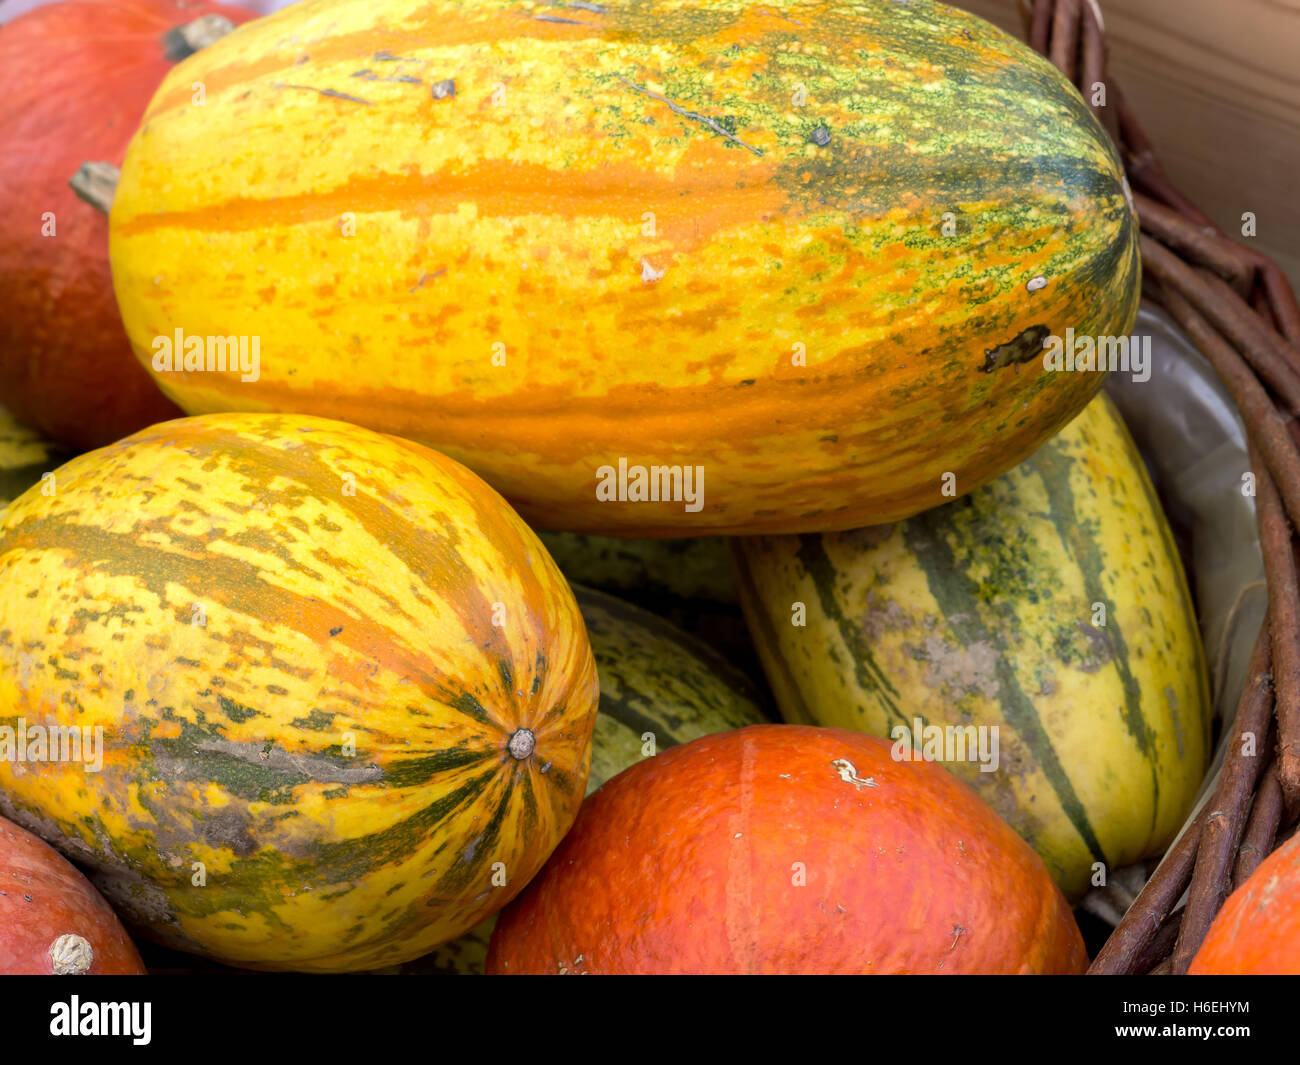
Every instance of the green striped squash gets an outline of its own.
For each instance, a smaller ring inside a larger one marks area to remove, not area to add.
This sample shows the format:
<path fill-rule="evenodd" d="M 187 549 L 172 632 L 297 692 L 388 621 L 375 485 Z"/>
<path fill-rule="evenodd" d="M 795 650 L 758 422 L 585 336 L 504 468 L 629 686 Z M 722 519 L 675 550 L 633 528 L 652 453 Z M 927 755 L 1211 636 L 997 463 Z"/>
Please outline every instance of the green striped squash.
<path fill-rule="evenodd" d="M 1107 869 L 1163 853 L 1182 824 L 1204 774 L 1209 747 L 1210 705 L 1197 623 L 1172 536 L 1132 440 L 1105 395 L 1024 463 L 973 494 L 898 524 L 837 534 L 739 540 L 736 556 L 742 603 L 783 716 L 791 721 L 851 727 L 896 739 L 896 756 L 924 755 L 940 734 L 916 729 L 986 727 L 985 762 L 993 765 L 991 739 L 998 738 L 997 770 L 988 772 L 955 742 L 980 738 L 974 730 L 941 734 L 953 745 L 931 747 L 1037 849 L 1062 887 L 1076 898 Z"/>
<path fill-rule="evenodd" d="M 71 451 L 41 437 L 38 433 L 22 424 L 4 407 L 0 407 L 0 509 L 40 480 L 44 473 L 53 471 L 73 456 Z"/>
<path fill-rule="evenodd" d="M 765 721 L 766 695 L 718 655 L 676 627 L 639 608 L 596 590 L 573 586 L 596 661 L 600 685 L 600 702 L 593 739 L 591 771 L 587 788 L 588 794 L 625 768 L 658 751 L 710 734 Z M 422 958 L 391 970 L 406 973 L 482 973 L 494 918 Z"/>
<path fill-rule="evenodd" d="M 728 561 L 727 541 L 713 536 L 675 539 L 624 538 L 538 530 L 537 535 L 569 581 L 611 593 L 649 609 L 652 601 L 674 605 L 738 605 L 738 598 Z"/>
<path fill-rule="evenodd" d="M 97 767 L 21 741 L 30 756 L 0 758 L 0 811 L 78 859 L 121 914 L 161 943 L 245 968 L 330 972 L 362 970 L 409 961 L 474 927 L 523 888 L 568 829 L 584 797 L 598 700 L 595 664 L 568 584 L 529 529 L 493 490 L 461 465 L 419 445 L 338 422 L 292 415 L 226 414 L 167 422 L 75 459 L 55 471 L 56 491 L 29 490 L 0 513 L 0 747 L 33 725 L 77 728 L 77 754 L 99 736 Z"/>
<path fill-rule="evenodd" d="M 728 560 L 727 540 L 715 537 L 686 538 L 673 540 L 611 537 L 539 530 L 537 534 L 569 581 L 612 594 L 668 621 L 715 648 L 741 670 L 753 676 L 761 671 L 742 613 Z"/>

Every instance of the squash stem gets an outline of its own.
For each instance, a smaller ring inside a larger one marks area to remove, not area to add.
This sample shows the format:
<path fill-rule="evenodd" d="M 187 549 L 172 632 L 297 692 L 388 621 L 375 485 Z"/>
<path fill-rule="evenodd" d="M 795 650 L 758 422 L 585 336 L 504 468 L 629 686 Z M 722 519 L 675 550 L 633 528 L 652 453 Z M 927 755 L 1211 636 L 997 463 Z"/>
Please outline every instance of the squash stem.
<path fill-rule="evenodd" d="M 221 15 L 207 14 L 183 25 L 175 27 L 162 36 L 162 47 L 167 60 L 174 63 L 189 57 L 232 31 L 235 27 L 231 20 Z"/>
<path fill-rule="evenodd" d="M 79 198 L 107 216 L 111 208 L 117 185 L 120 179 L 120 170 L 115 166 L 106 162 L 88 162 L 82 164 L 70 180 L 69 185 Z"/>

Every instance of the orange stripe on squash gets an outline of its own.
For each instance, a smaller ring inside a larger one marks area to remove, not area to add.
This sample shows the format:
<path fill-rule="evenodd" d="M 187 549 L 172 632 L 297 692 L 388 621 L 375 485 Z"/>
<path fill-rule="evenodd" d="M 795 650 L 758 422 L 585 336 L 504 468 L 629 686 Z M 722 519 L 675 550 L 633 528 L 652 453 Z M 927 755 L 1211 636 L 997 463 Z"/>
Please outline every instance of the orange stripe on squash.
<path fill-rule="evenodd" d="M 814 3 L 608 4 L 606 12 L 578 12 L 581 27 L 542 21 L 504 0 L 360 1 L 297 5 L 244 28 L 193 58 L 158 94 L 125 162 L 111 227 L 115 287 L 137 356 L 150 363 L 155 336 L 259 336 L 261 377 L 156 370 L 158 384 L 190 413 L 281 409 L 339 418 L 431 444 L 476 471 L 540 527 L 651 536 L 829 530 L 895 520 L 940 503 L 941 475 L 952 471 L 963 494 L 1014 465 L 1086 405 L 1102 374 L 1052 374 L 1033 361 L 985 374 L 985 354 L 1033 327 L 1091 335 L 1127 334 L 1140 291 L 1134 225 L 1114 151 L 1079 95 L 1043 60 L 989 25 L 941 4 Z M 623 457 L 631 464 L 704 467 L 704 507 L 597 500 L 597 470 Z M 207 105 L 190 106 L 190 81 L 205 83 Z"/>

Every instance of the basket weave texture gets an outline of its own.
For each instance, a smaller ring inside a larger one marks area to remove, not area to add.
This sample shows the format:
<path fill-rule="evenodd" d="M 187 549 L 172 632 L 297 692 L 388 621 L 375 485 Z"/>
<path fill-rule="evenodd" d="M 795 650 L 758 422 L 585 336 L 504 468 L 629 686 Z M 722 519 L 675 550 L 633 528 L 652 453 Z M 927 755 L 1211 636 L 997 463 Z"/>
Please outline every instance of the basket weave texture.
<path fill-rule="evenodd" d="M 1226 755 L 1216 789 L 1148 881 L 1092 963 L 1090 974 L 1185 973 L 1229 893 L 1245 881 L 1271 851 L 1293 834 L 1300 814 L 1300 586 L 1291 525 L 1300 526 L 1300 327 L 1300 306 L 1281 268 L 1269 258 L 1228 236 L 1172 186 L 1119 87 L 1108 76 L 1103 16 L 1097 0 L 1019 0 L 1028 42 L 1076 85 L 1119 150 L 1140 219 L 1144 298 L 1164 308 L 1209 361 L 1234 401 L 1246 427 L 1256 487 L 1256 507 L 1269 596 L 1268 614 L 1255 643 L 1247 680 L 1232 721 L 1225 724 Z"/>

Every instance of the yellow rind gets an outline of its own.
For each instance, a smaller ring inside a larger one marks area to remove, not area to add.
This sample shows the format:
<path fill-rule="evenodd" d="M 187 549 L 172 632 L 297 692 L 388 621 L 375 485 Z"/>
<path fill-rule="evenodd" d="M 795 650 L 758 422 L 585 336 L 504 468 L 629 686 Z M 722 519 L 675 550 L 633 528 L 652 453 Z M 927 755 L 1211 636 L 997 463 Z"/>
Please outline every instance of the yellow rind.
<path fill-rule="evenodd" d="M 104 763 L 97 773 L 77 761 L 0 762 L 0 808 L 95 870 L 97 884 L 126 917 L 166 944 L 246 967 L 336 971 L 392 964 L 419 956 L 499 909 L 527 882 L 568 828 L 584 793 L 597 700 L 596 673 L 580 615 L 566 582 L 533 534 L 491 489 L 457 463 L 415 444 L 319 418 L 245 414 L 179 419 L 76 459 L 57 470 L 53 495 L 32 488 L 0 514 L 0 726 L 63 724 L 103 730 Z M 534 731 L 535 751 L 520 761 L 508 751 L 509 738 L 521 727 Z"/>
<path fill-rule="evenodd" d="M 940 474 L 953 471 L 964 494 L 1010 467 L 1081 410 L 1102 383 L 1100 374 L 1045 372 L 1033 330 L 1107 337 L 1131 332 L 1140 290 L 1136 224 L 1113 146 L 1075 89 L 1045 60 L 987 23 L 940 3 L 851 0 L 712 0 L 609 0 L 596 10 L 499 0 L 307 0 L 240 28 L 185 62 L 162 83 L 126 156 L 110 220 L 114 285 L 134 352 L 186 411 L 293 410 L 341 419 L 428 443 L 477 471 L 539 527 L 631 536 L 820 531 L 893 521 L 934 505 Z M 622 458 L 631 466 L 703 468 L 703 503 L 597 498 L 597 487 Z M 261 345 L 256 381 L 232 371 L 153 366 L 157 340 L 248 336 Z"/>

